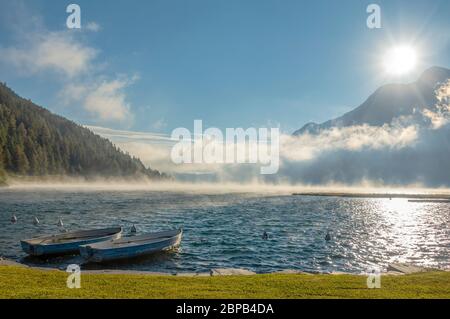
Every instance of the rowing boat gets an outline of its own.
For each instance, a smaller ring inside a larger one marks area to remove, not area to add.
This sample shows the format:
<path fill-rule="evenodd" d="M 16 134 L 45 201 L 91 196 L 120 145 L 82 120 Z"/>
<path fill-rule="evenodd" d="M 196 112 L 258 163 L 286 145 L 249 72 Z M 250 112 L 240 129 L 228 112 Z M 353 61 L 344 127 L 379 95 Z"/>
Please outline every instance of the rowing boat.
<path fill-rule="evenodd" d="M 123 229 L 121 227 L 111 227 L 113 228 L 108 228 L 89 230 L 84 230 L 46 236 L 37 237 L 21 241 L 21 245 L 24 252 L 30 255 L 35 256 L 67 254 L 78 253 L 81 245 L 91 244 L 97 242 L 111 240 L 121 238 Z"/>
<path fill-rule="evenodd" d="M 181 228 L 177 230 L 175 230 L 152 233 L 129 237 L 124 237 L 119 239 L 106 241 L 98 243 L 80 246 L 80 255 L 89 262 L 93 262 L 97 263 L 116 260 L 133 258 L 152 254 L 158 252 L 170 250 L 179 246 L 181 242 L 183 232 Z"/>

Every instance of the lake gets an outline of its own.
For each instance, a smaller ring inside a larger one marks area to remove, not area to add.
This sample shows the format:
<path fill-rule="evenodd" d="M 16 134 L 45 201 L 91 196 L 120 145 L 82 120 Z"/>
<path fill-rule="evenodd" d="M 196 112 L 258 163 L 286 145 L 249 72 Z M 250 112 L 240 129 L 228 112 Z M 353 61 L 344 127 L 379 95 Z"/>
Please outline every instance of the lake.
<path fill-rule="evenodd" d="M 338 271 L 359 273 L 375 266 L 385 270 L 389 262 L 405 262 L 428 267 L 450 268 L 450 238 L 449 234 L 450 216 L 450 203 L 412 203 L 405 199 L 348 198 L 332 197 L 294 196 L 287 194 L 257 193 L 232 193 L 132 190 L 98 190 L 37 188 L 13 189 L 0 189 L 0 255 L 33 265 L 57 267 L 64 267 L 71 263 L 81 263 L 82 259 L 78 256 L 58 257 L 47 259 L 26 258 L 20 247 L 20 239 L 58 232 L 57 222 L 61 217 L 66 228 L 70 230 L 122 225 L 127 234 L 134 223 L 139 233 L 184 227 L 184 235 L 181 246 L 177 251 L 159 254 L 140 259 L 103 265 L 83 265 L 84 268 L 126 269 L 171 272 L 201 272 L 223 267 L 244 268 L 261 273 L 290 269 L 314 272 L 327 272 Z M 18 222 L 14 225 L 10 221 L 12 213 L 17 216 Z M 33 215 L 41 221 L 38 226 L 32 225 Z M 330 241 L 324 240 L 328 230 L 332 237 Z M 264 231 L 270 236 L 267 240 L 261 239 Z"/>

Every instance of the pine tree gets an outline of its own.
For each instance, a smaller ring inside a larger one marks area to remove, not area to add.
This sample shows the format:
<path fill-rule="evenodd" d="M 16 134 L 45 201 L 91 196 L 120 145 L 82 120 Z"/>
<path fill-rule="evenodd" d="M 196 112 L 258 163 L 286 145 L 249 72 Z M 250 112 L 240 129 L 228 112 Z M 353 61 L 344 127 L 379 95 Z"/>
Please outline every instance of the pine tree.
<path fill-rule="evenodd" d="M 29 170 L 29 163 L 27 158 L 23 149 L 19 144 L 15 148 L 15 152 L 13 156 L 13 165 L 16 173 L 23 175 L 27 174 Z"/>
<path fill-rule="evenodd" d="M 152 178 L 166 178 L 166 175 L 145 167 L 138 158 L 131 157 L 128 153 L 124 153 L 108 140 L 97 135 L 85 128 L 52 113 L 18 96 L 4 84 L 0 84 L 0 169 L 6 172 L 23 175 L 27 174 L 41 176 L 49 174 L 63 174 L 89 176 L 144 176 Z"/>

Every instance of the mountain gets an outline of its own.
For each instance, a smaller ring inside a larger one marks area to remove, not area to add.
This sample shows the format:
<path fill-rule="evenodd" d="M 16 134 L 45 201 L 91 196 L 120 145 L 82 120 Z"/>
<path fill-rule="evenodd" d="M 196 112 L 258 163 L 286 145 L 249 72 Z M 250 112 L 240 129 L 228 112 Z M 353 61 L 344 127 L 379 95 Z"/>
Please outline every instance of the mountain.
<path fill-rule="evenodd" d="M 450 70 L 442 67 L 432 67 L 423 72 L 419 79 L 415 82 L 407 84 L 390 84 L 382 86 L 371 95 L 365 102 L 355 109 L 338 118 L 330 120 L 321 124 L 309 123 L 293 133 L 293 135 L 301 135 L 304 133 L 316 134 L 322 130 L 334 127 L 343 127 L 366 124 L 373 126 L 381 126 L 400 116 L 411 115 L 426 108 L 433 109 L 437 101 L 435 94 L 436 86 L 450 78 Z"/>
<path fill-rule="evenodd" d="M 0 179 L 6 175 L 33 176 L 61 175 L 91 177 L 146 177 L 154 179 L 160 179 L 168 176 L 159 172 L 145 167 L 139 159 L 130 156 L 119 149 L 108 140 L 73 122 L 55 114 L 20 97 L 4 84 L 0 83 Z"/>

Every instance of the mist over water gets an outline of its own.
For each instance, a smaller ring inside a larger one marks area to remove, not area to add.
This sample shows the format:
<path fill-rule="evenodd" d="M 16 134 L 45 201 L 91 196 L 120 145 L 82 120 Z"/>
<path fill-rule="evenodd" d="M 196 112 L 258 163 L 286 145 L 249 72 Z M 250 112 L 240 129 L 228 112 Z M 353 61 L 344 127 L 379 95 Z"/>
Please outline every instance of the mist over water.
<path fill-rule="evenodd" d="M 358 273 L 373 265 L 385 268 L 389 262 L 406 262 L 429 267 L 450 268 L 450 233 L 450 205 L 446 203 L 412 203 L 405 199 L 345 198 L 334 197 L 290 196 L 292 188 L 259 188 L 248 185 L 229 193 L 227 188 L 200 186 L 180 187 L 175 184 L 151 188 L 142 186 L 109 188 L 105 185 L 90 186 L 74 185 L 62 187 L 48 185 L 14 186 L 0 190 L 0 255 L 36 265 L 58 267 L 65 267 L 68 263 L 82 263 L 81 257 L 61 257 L 44 260 L 26 258 L 20 248 L 19 239 L 58 232 L 57 222 L 61 217 L 67 229 L 72 230 L 120 225 L 124 226 L 126 234 L 134 223 L 140 233 L 183 227 L 184 235 L 180 249 L 176 252 L 164 253 L 144 258 L 101 266 L 83 265 L 84 268 L 109 268 L 144 270 L 168 272 L 207 271 L 212 268 L 221 267 L 247 268 L 259 272 L 268 272 L 285 269 L 294 269 L 317 272 L 344 271 Z M 32 223 L 33 216 L 37 216 L 42 223 L 36 227 Z M 10 218 L 13 213 L 19 218 L 16 224 L 10 224 Z M 324 239 L 328 230 L 332 236 L 332 240 L 328 242 Z M 269 240 L 262 240 L 264 230 L 269 234 Z"/>

